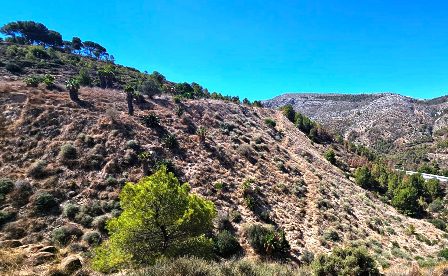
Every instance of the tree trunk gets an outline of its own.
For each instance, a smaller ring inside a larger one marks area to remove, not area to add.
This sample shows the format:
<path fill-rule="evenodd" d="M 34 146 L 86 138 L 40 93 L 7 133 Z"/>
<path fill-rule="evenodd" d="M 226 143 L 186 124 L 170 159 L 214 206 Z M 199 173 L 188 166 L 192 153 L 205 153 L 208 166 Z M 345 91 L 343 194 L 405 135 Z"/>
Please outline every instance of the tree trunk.
<path fill-rule="evenodd" d="M 127 99 L 128 111 L 129 115 L 133 116 L 134 112 L 133 103 L 133 97 L 132 93 L 127 93 Z"/>
<path fill-rule="evenodd" d="M 79 101 L 78 93 L 77 91 L 69 90 L 69 95 L 71 100 L 75 102 Z"/>

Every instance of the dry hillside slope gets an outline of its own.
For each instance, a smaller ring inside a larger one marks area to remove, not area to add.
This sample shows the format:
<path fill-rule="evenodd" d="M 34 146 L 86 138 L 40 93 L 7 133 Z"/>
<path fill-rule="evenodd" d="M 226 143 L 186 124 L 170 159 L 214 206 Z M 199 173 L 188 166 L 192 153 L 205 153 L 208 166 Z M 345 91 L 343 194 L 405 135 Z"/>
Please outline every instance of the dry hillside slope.
<path fill-rule="evenodd" d="M 49 91 L 43 88 L 29 88 L 18 82 L 2 82 L 0 88 L 0 176 L 16 180 L 16 188 L 0 204 L 0 210 L 16 215 L 0 229 L 0 239 L 2 247 L 22 245 L 34 272 L 38 273 L 64 256 L 81 252 L 87 248 L 86 242 L 75 237 L 70 246 L 40 262 L 35 249 L 37 244 L 51 244 L 51 232 L 59 226 L 70 225 L 86 233 L 96 226 L 88 221 L 75 222 L 63 215 L 62 209 L 69 202 L 79 204 L 93 220 L 95 216 L 110 216 L 117 212 L 117 198 L 121 184 L 125 181 L 137 181 L 144 173 L 136 151 L 151 152 L 151 160 L 171 160 L 180 178 L 189 182 L 194 191 L 214 201 L 221 214 L 240 212 L 243 220 L 233 224 L 247 255 L 254 255 L 243 236 L 244 226 L 269 217 L 275 225 L 284 229 L 292 248 L 292 255 L 299 259 L 305 251 L 326 252 L 333 247 L 353 242 L 366 244 L 382 265 L 411 261 L 414 257 L 435 258 L 439 250 L 448 244 L 444 234 L 429 223 L 404 216 L 346 178 L 342 171 L 323 159 L 324 146 L 314 144 L 277 111 L 264 108 L 257 108 L 216 100 L 186 100 L 176 104 L 170 96 L 160 96 L 137 107 L 135 116 L 127 116 L 125 94 L 119 91 L 88 88 L 80 89 L 80 98 L 85 101 L 82 106 L 70 101 L 66 92 Z M 246 208 L 242 195 L 242 182 L 252 178 L 257 192 L 257 213 Z M 57 205 L 47 215 L 35 214 L 36 198 L 45 191 L 56 199 Z M 167 133 L 176 134 L 180 149 L 173 152 L 163 147 L 161 137 Z M 148 128 L 139 117 L 154 112 L 160 119 L 161 128 Z M 68 144 L 75 147 L 76 153 L 71 160 L 61 156 L 61 147 Z M 206 143 L 201 143 L 195 131 L 202 126 L 207 129 Z M 28 182 L 31 186 L 29 196 L 16 192 Z M 276 130 L 268 127 L 264 121 L 268 117 L 277 122 Z M 223 189 L 216 188 L 217 181 L 225 184 Z"/>

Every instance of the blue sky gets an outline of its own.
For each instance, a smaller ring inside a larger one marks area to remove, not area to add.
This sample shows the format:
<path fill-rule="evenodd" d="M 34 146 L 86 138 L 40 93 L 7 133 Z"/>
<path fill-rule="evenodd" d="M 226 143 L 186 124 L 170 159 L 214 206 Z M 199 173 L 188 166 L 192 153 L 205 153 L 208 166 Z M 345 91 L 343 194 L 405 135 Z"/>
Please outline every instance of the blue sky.
<path fill-rule="evenodd" d="M 173 81 L 197 82 L 210 90 L 252 99 L 266 99 L 285 92 L 394 92 L 419 98 L 430 98 L 448 94 L 448 1 L 378 1 L 368 0 L 250 1 L 232 0 L 138 1 L 134 0 L 88 1 L 47 1 L 21 0 L 17 1 L 4 1 L 0 15 L 0 24 L 18 20 L 33 20 L 43 23 L 49 28 L 60 32 L 67 41 L 74 35 L 84 40 L 93 40 L 105 46 L 118 63 L 149 71 L 157 70 Z"/>

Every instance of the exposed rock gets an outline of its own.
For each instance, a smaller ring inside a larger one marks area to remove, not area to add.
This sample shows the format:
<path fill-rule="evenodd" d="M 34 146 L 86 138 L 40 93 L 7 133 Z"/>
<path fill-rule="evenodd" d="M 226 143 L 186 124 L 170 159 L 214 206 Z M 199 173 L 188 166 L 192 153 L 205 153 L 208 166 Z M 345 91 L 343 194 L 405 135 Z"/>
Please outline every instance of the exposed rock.
<path fill-rule="evenodd" d="M 52 253 L 48 252 L 39 252 L 37 253 L 32 255 L 29 260 L 30 261 L 32 265 L 39 265 L 52 261 L 56 258 L 56 255 Z"/>
<path fill-rule="evenodd" d="M 8 240 L 4 241 L 1 241 L 0 244 L 0 248 L 14 248 L 22 246 L 22 242 L 19 240 Z"/>
<path fill-rule="evenodd" d="M 81 268 L 82 268 L 82 262 L 79 256 L 72 255 L 67 257 L 63 260 L 62 261 L 60 265 L 60 270 L 61 270 L 66 273 L 70 274 Z"/>

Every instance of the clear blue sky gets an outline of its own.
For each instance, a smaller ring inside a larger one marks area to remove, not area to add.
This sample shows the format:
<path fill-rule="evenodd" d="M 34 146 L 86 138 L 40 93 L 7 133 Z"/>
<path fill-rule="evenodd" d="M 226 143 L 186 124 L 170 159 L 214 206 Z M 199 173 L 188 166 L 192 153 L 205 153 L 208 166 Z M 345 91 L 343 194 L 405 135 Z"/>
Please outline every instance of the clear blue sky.
<path fill-rule="evenodd" d="M 428 98 L 448 94 L 448 1 L 406 1 L 402 0 L 386 1 L 361 0 L 255 1 L 230 0 L 224 1 L 202 0 L 168 1 L 159 0 L 147 1 L 125 0 L 97 1 L 51 1 L 17 0 L 13 1 L 2 1 L 0 24 L 18 20 L 32 20 L 44 23 L 47 27 L 59 31 L 67 41 L 73 36 L 98 42 L 104 46 L 115 56 L 118 63 L 149 71 L 157 70 L 173 81 L 197 82 L 210 90 L 252 99 L 266 99 L 285 92 L 311 91 L 316 92 L 345 92 L 350 93 L 388 91 L 420 98 Z"/>

